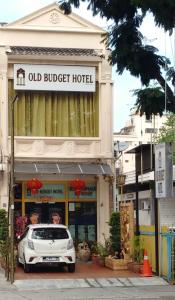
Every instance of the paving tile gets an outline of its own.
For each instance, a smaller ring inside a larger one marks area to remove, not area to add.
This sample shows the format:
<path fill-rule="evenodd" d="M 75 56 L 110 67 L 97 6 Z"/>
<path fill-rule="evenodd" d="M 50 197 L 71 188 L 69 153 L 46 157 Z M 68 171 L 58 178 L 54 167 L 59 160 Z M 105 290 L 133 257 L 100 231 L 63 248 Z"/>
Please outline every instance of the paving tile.
<path fill-rule="evenodd" d="M 119 281 L 120 282 L 124 285 L 122 286 L 128 286 L 126 287 L 133 286 L 132 282 L 129 282 L 131 281 L 127 278 L 119 278 L 121 277 L 117 278 Z"/>
<path fill-rule="evenodd" d="M 107 278 L 107 279 L 111 284 L 111 286 L 116 287 L 121 287 L 124 285 L 116 278 Z"/>
<path fill-rule="evenodd" d="M 107 280 L 107 278 L 97 278 L 96 280 L 99 284 L 100 286 L 105 287 L 111 287 L 111 285 L 110 281 Z"/>
<path fill-rule="evenodd" d="M 164 285 L 168 285 L 168 284 L 163 278 L 157 277 L 143 277 L 141 278 L 131 278 L 129 279 L 131 283 L 135 286 L 146 286 L 144 285 L 153 286 L 157 285 L 159 286 Z"/>
<path fill-rule="evenodd" d="M 96 279 L 92 278 L 87 278 L 86 280 L 90 287 L 100 287 L 100 285 L 97 281 Z"/>

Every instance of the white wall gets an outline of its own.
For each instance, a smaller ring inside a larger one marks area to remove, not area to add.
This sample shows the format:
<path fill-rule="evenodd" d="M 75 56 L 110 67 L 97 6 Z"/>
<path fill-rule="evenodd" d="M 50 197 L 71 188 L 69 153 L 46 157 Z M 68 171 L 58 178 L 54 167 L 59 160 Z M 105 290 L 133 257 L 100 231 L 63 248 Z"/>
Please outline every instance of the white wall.
<path fill-rule="evenodd" d="M 169 227 L 174 226 L 175 228 L 175 197 L 173 198 L 168 198 L 163 199 L 163 198 L 158 200 L 159 209 L 160 221 L 160 227 L 163 226 L 167 226 Z M 174 196 L 175 194 L 175 187 L 174 189 Z"/>

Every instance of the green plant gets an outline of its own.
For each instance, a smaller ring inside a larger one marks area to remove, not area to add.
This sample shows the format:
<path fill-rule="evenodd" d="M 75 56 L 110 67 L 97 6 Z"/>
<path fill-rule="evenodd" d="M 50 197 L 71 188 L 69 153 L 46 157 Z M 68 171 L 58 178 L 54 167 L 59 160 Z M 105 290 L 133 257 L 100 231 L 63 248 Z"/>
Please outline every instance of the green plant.
<path fill-rule="evenodd" d="M 8 229 L 8 222 L 7 213 L 4 209 L 0 209 L 0 253 L 1 259 L 2 257 L 1 263 L 3 262 L 5 265 L 5 269 L 7 265 L 7 259 L 9 251 L 9 246 Z"/>
<path fill-rule="evenodd" d="M 103 234 L 104 239 L 104 243 L 98 242 L 96 242 L 94 243 L 92 249 L 91 247 L 92 253 L 99 255 L 97 256 L 105 257 L 109 255 L 111 250 L 111 242 L 109 238 L 108 240 L 105 236 L 105 234 Z"/>
<path fill-rule="evenodd" d="M 8 235 L 8 224 L 7 213 L 4 209 L 0 209 L 0 241 L 5 241 Z"/>
<path fill-rule="evenodd" d="M 99 256 L 104 257 L 108 256 L 109 254 L 108 250 L 105 245 L 104 245 L 101 243 L 97 243 L 96 250 L 96 252 Z"/>
<path fill-rule="evenodd" d="M 132 257 L 134 261 L 138 263 L 142 263 L 143 261 L 144 254 L 144 250 L 143 243 L 140 237 L 141 236 L 134 236 L 133 241 L 133 250 Z"/>
<path fill-rule="evenodd" d="M 119 254 L 121 250 L 121 242 L 120 225 L 120 213 L 118 212 L 113 212 L 111 215 L 109 223 L 110 228 L 110 232 L 111 248 L 114 253 L 118 253 Z"/>

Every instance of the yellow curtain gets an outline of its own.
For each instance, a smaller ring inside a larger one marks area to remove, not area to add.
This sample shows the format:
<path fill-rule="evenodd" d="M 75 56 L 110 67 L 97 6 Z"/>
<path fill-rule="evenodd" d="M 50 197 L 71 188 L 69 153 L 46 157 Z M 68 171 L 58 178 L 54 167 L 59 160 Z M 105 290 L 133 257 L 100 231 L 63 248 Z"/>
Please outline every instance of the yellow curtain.
<path fill-rule="evenodd" d="M 15 135 L 22 136 L 46 136 L 55 137 L 53 136 L 62 137 L 97 137 L 99 134 L 99 105 L 98 86 L 95 93 L 69 92 L 58 92 L 18 91 L 19 99 L 15 104 Z M 9 79 L 9 102 L 15 94 L 13 87 L 13 81 Z"/>

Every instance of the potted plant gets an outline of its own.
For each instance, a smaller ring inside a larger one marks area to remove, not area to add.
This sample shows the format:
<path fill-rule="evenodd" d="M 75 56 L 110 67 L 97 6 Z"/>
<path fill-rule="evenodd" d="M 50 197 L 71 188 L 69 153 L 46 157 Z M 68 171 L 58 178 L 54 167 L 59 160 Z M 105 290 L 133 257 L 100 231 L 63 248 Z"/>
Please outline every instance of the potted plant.
<path fill-rule="evenodd" d="M 118 212 L 113 212 L 110 218 L 109 224 L 110 228 L 110 233 L 111 249 L 113 253 L 114 253 L 116 257 L 120 258 L 121 246 L 121 241 L 120 224 L 120 213 Z"/>
<path fill-rule="evenodd" d="M 139 273 L 141 270 L 143 264 L 144 250 L 142 241 L 140 237 L 141 236 L 134 236 L 133 240 L 133 244 L 132 259 L 133 261 L 128 263 L 128 269 L 134 272 Z"/>
<path fill-rule="evenodd" d="M 97 242 L 95 242 L 97 241 L 93 242 L 90 248 L 91 250 L 91 259 L 94 264 L 97 264 L 97 258 L 98 254 L 97 247 Z"/>
<path fill-rule="evenodd" d="M 101 243 L 97 243 L 97 248 L 96 246 L 97 252 L 97 264 L 101 266 L 104 266 L 105 264 L 105 256 L 106 258 L 109 254 L 108 248 L 107 248 L 105 243 L 104 245 Z"/>
<path fill-rule="evenodd" d="M 105 258 L 105 266 L 114 270 L 122 270 L 127 269 L 127 262 L 126 260 L 122 258 L 121 243 L 120 224 L 120 213 L 118 212 L 113 212 L 110 218 L 109 224 L 110 228 L 110 232 L 111 250 L 111 255 Z"/>
<path fill-rule="evenodd" d="M 87 243 L 87 242 L 84 241 L 80 243 L 79 242 L 78 247 L 77 256 L 80 260 L 85 262 L 89 260 L 90 258 L 91 252 L 89 247 Z"/>

